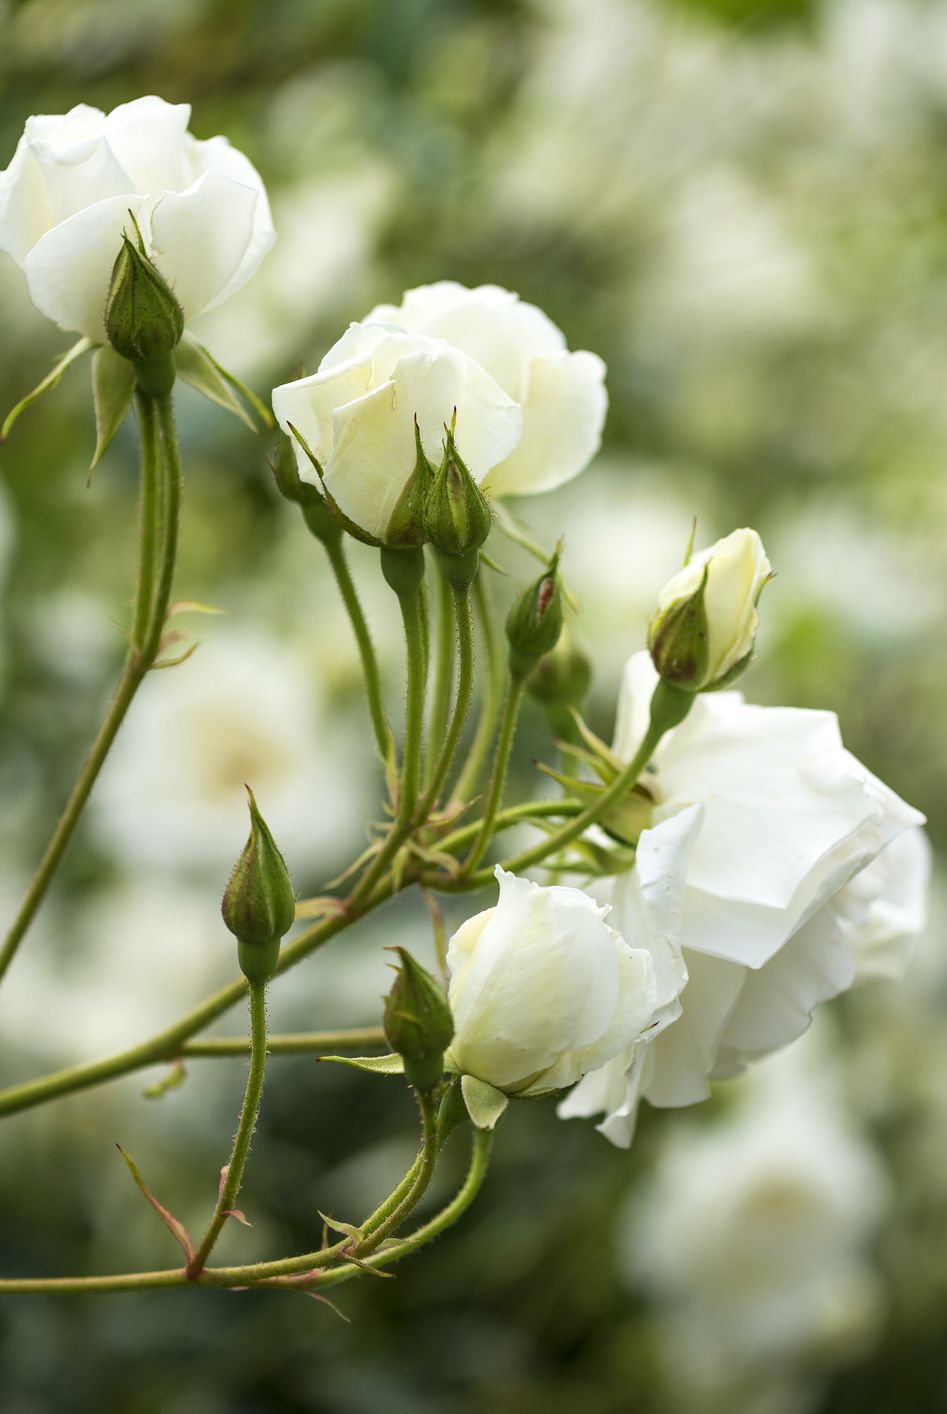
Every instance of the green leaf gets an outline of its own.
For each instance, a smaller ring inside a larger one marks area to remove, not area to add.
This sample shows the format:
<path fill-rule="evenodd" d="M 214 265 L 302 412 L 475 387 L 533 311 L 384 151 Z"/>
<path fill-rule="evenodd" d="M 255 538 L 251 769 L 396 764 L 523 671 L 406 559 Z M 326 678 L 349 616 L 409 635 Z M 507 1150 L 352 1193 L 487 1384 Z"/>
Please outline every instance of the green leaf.
<path fill-rule="evenodd" d="M 319 1062 L 333 1062 L 338 1063 L 367 1072 L 386 1075 L 402 1075 L 404 1071 L 404 1063 L 402 1057 L 395 1053 L 373 1057 L 325 1056 L 317 1057 Z"/>
<path fill-rule="evenodd" d="M 95 468 L 116 434 L 131 404 L 136 384 L 135 370 L 131 362 L 118 354 L 110 346 L 101 346 L 94 351 L 92 359 L 92 378 L 97 438 L 95 452 L 89 468 L 90 475 Z"/>
<path fill-rule="evenodd" d="M 203 351 L 225 382 L 249 404 L 256 413 L 265 429 L 271 431 L 275 424 L 271 411 L 261 399 L 245 384 L 235 375 L 223 367 L 205 347 Z"/>
<path fill-rule="evenodd" d="M 470 1075 L 464 1074 L 461 1079 L 461 1091 L 469 1115 L 475 1127 L 485 1130 L 492 1130 L 509 1104 L 509 1097 L 497 1088 Z"/>
<path fill-rule="evenodd" d="M 208 351 L 189 335 L 185 334 L 175 350 L 174 358 L 178 375 L 203 396 L 236 415 L 251 431 L 258 431 L 255 423 Z"/>
<path fill-rule="evenodd" d="M 15 422 L 21 413 L 43 394 L 56 386 L 65 372 L 73 363 L 93 346 L 92 340 L 87 337 L 82 337 L 72 347 L 56 364 L 47 376 L 11 410 L 0 429 L 0 441 L 5 441 Z"/>
<path fill-rule="evenodd" d="M 160 1203 L 146 1185 L 136 1165 L 119 1144 L 115 1145 L 126 1164 L 138 1188 L 157 1213 L 165 1225 L 183 1249 L 188 1262 L 193 1259 L 195 1250 L 189 1235 L 183 1224 Z"/>

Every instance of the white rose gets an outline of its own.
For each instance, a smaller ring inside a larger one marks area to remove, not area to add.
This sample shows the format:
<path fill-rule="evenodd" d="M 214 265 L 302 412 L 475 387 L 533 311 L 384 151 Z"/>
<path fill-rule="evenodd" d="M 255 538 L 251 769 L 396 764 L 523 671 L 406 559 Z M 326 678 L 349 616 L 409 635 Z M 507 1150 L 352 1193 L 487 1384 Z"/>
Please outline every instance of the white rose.
<path fill-rule="evenodd" d="M 577 888 L 540 886 L 496 867 L 500 893 L 497 905 L 467 920 L 452 937 L 447 958 L 450 975 L 449 997 L 456 1030 L 447 1058 L 448 1066 L 510 1093 L 539 1093 L 567 1086 L 637 1040 L 654 1023 L 657 1000 L 655 969 L 648 950 L 630 947 L 604 920 L 609 912 Z"/>
<path fill-rule="evenodd" d="M 273 391 L 273 410 L 284 431 L 295 425 L 321 465 L 327 489 L 342 511 L 369 535 L 384 541 L 390 518 L 417 463 L 415 418 L 425 454 L 436 466 L 441 460 L 445 426 L 456 412 L 456 447 L 478 484 L 516 445 L 523 431 L 519 405 L 473 360 L 442 340 L 355 322 L 328 352 L 314 375 L 280 386 Z M 297 459 L 302 479 L 318 484 L 317 474 L 297 443 Z"/>
<path fill-rule="evenodd" d="M 843 747 L 834 713 L 748 705 L 737 692 L 698 697 L 686 721 L 663 739 L 646 782 L 654 801 L 654 840 L 659 843 L 679 812 L 700 803 L 702 822 L 689 856 L 680 935 L 687 977 L 678 1018 L 648 1046 L 633 1048 L 584 1081 L 559 1108 L 564 1117 L 606 1113 L 601 1129 L 615 1144 L 630 1144 L 639 1098 L 659 1106 L 684 1106 L 707 1098 L 711 1081 L 734 1075 L 753 1060 L 796 1039 L 808 1026 L 814 1006 L 844 991 L 872 965 L 864 959 L 884 925 L 895 951 L 905 930 L 923 917 L 924 867 L 915 868 L 910 901 L 902 897 L 895 916 L 882 903 L 883 854 L 923 823 L 923 817 L 875 778 Z M 615 750 L 629 760 L 643 734 L 656 673 L 646 653 L 628 662 L 620 697 Z M 616 923 L 622 929 L 630 882 L 620 879 L 613 886 Z"/>
<path fill-rule="evenodd" d="M 679 1122 L 667 1132 L 652 1179 L 629 1200 L 618 1229 L 618 1264 L 636 1287 L 647 1290 L 661 1322 L 661 1343 L 680 1374 L 681 1362 L 703 1394 L 708 1383 L 724 1385 L 751 1366 L 772 1374 L 772 1362 L 844 1352 L 872 1331 L 879 1314 L 880 1286 L 867 1260 L 869 1243 L 890 1195 L 870 1146 L 853 1127 L 841 1101 L 826 1088 L 825 1077 L 835 1057 L 811 1050 L 807 1044 L 770 1060 L 737 1088 L 734 1105 L 712 1124 Z M 744 1408 L 742 1401 L 721 1399 L 715 1408 Z"/>
<path fill-rule="evenodd" d="M 700 691 L 720 682 L 752 653 L 758 627 L 757 603 L 763 588 L 773 572 L 757 531 L 746 528 L 734 531 L 705 550 L 699 552 L 663 587 L 649 633 L 649 646 L 656 666 L 667 680 L 689 690 Z M 702 588 L 706 630 L 705 639 L 686 612 Z"/>
<path fill-rule="evenodd" d="M 453 281 L 443 281 L 406 292 L 400 305 L 381 305 L 372 310 L 364 322 L 409 330 L 446 341 L 476 361 L 522 409 L 523 431 L 520 442 L 490 472 L 485 489 L 495 495 L 518 495 L 551 490 L 574 477 L 586 467 L 599 448 L 607 407 L 604 362 L 588 351 L 570 352 L 560 329 L 537 307 L 521 301 L 514 293 L 490 284 L 471 289 Z M 463 441 L 457 441 L 464 456 Z"/>
<path fill-rule="evenodd" d="M 30 116 L 9 167 L 0 174 L 0 245 L 24 270 L 31 298 L 38 309 L 62 327 L 101 342 L 105 341 L 104 313 L 113 265 L 134 214 L 150 257 L 173 289 L 187 319 L 220 303 L 248 280 L 275 239 L 266 196 L 260 177 L 246 157 L 220 136 L 199 142 L 187 131 L 191 110 L 188 104 L 173 105 L 151 95 L 117 107 L 108 114 L 81 104 L 66 114 Z"/>

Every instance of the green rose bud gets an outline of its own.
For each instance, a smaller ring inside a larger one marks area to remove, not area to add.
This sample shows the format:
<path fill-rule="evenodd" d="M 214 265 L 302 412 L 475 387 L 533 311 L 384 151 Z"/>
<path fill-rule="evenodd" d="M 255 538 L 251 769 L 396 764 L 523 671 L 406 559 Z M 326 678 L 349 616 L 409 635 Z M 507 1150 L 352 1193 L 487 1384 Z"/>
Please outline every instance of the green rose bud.
<path fill-rule="evenodd" d="M 444 571 L 450 581 L 462 587 L 471 583 L 477 572 L 480 548 L 486 540 L 492 526 L 492 517 L 488 502 L 457 451 L 452 428 L 446 432 L 444 454 L 429 491 L 424 510 L 426 537 L 440 554 Z"/>
<path fill-rule="evenodd" d="M 407 1082 L 422 1091 L 432 1090 L 440 1081 L 443 1073 L 443 1056 L 453 1037 L 454 1027 L 450 1008 L 443 990 L 435 979 L 403 947 L 394 947 L 401 960 L 395 980 L 385 1002 L 383 1021 L 385 1034 L 391 1049 L 403 1057 Z"/>
<path fill-rule="evenodd" d="M 557 548 L 547 569 L 514 602 L 506 621 L 506 632 L 510 647 L 510 670 L 515 678 L 526 678 L 542 658 L 556 647 L 562 627 L 563 613 L 558 572 L 559 549 Z"/>
<path fill-rule="evenodd" d="M 384 545 L 393 548 L 408 548 L 422 546 L 428 539 L 425 520 L 425 509 L 434 479 L 435 473 L 422 448 L 418 424 L 415 418 L 416 463 L 412 474 L 400 494 L 389 519 L 384 536 Z"/>
<path fill-rule="evenodd" d="M 183 334 L 184 318 L 182 309 L 170 287 L 141 247 L 135 244 L 123 233 L 123 244 L 113 267 L 105 314 L 106 329 L 112 348 L 135 365 L 138 381 L 143 390 L 155 396 L 161 396 L 170 391 L 174 381 L 175 372 L 172 354 Z"/>
<path fill-rule="evenodd" d="M 293 924 L 295 913 L 295 895 L 285 861 L 257 807 L 252 791 L 247 786 L 251 824 L 249 839 L 235 865 L 222 900 L 222 915 L 227 928 L 237 937 L 239 966 L 250 982 L 265 982 L 276 969 L 281 939 Z"/>
<path fill-rule="evenodd" d="M 592 665 L 585 653 L 576 645 L 567 631 L 563 632 L 554 649 L 542 658 L 530 675 L 526 686 L 530 695 L 548 709 L 580 707 L 591 685 Z"/>
<path fill-rule="evenodd" d="M 757 607 L 762 591 L 773 573 L 758 533 L 746 528 L 735 531 L 692 557 L 663 589 L 650 627 L 648 643 L 654 665 L 665 683 L 679 690 L 692 693 L 717 689 L 732 681 L 745 668 L 752 655 L 759 623 Z"/>

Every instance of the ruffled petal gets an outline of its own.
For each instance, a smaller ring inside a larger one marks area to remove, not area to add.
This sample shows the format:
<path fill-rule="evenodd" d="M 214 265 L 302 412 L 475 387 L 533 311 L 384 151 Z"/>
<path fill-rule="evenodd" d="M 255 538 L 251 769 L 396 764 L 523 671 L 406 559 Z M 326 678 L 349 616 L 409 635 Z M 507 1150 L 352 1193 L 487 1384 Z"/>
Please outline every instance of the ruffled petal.
<path fill-rule="evenodd" d="M 486 487 L 493 495 L 521 495 L 547 491 L 563 484 L 584 470 L 599 449 L 608 405 L 603 361 L 593 353 L 582 351 L 571 353 L 563 352 L 533 359 L 529 366 L 526 388 L 522 397 L 524 422 L 523 437 L 514 452 L 492 472 Z"/>
<path fill-rule="evenodd" d="M 177 191 L 191 184 L 195 178 L 189 172 L 185 154 L 191 104 L 171 104 L 152 94 L 118 106 L 107 115 L 104 126 L 110 148 L 139 191 L 154 196 L 166 191 Z"/>
<path fill-rule="evenodd" d="M 261 224 L 259 207 L 261 199 L 259 190 L 211 170 L 183 192 L 165 192 L 156 203 L 151 218 L 151 248 L 156 265 L 170 283 L 188 319 L 220 303 L 252 275 L 276 236 L 267 220 Z"/>

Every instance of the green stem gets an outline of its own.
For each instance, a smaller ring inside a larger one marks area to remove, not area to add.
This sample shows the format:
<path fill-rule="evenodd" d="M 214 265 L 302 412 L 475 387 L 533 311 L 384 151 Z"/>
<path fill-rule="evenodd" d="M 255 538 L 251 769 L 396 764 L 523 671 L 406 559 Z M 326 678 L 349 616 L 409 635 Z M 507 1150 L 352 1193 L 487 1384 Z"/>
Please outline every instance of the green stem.
<path fill-rule="evenodd" d="M 452 1200 L 433 1218 L 413 1233 L 381 1251 L 370 1254 L 367 1260 L 371 1266 L 383 1268 L 416 1250 L 439 1235 L 459 1219 L 476 1197 L 486 1176 L 492 1136 L 490 1132 L 476 1130 L 474 1136 L 472 1158 L 464 1184 Z M 113 1275 L 72 1278 L 33 1278 L 0 1280 L 0 1295 L 25 1294 L 72 1294 L 122 1292 L 149 1288 L 181 1286 L 188 1283 L 186 1269 L 174 1269 Z M 356 1277 L 362 1268 L 350 1263 L 315 1275 L 305 1283 L 287 1281 L 286 1263 L 281 1262 L 207 1269 L 195 1280 L 194 1285 L 225 1287 L 242 1285 L 315 1287 L 332 1285 Z M 325 1261 L 329 1253 L 340 1253 L 351 1241 L 288 1261 L 310 1263 L 313 1268 Z M 423 1161 L 420 1155 L 395 1193 L 407 1183 L 416 1189 L 418 1172 Z M 389 1198 L 367 1222 L 366 1227 L 387 1205 L 386 1218 L 392 1215 Z M 302 1265 L 294 1270 L 303 1274 L 308 1270 Z M 381 1225 L 375 1227 L 371 1237 L 376 1238 Z M 281 1272 L 272 1272 L 274 1266 L 281 1267 Z"/>
<path fill-rule="evenodd" d="M 632 760 L 596 800 L 561 827 L 536 845 L 502 862 L 502 867 L 509 872 L 518 872 L 539 863 L 568 844 L 597 822 L 602 814 L 636 783 L 664 734 L 684 720 L 693 702 L 693 695 L 672 687 L 659 678 L 651 700 L 649 728 Z M 493 880 L 493 869 L 487 868 L 463 874 L 456 878 L 423 874 L 419 882 L 446 892 L 468 891 L 488 885 Z"/>
<path fill-rule="evenodd" d="M 531 818 L 561 817 L 570 818 L 578 814 L 585 808 L 580 801 L 566 797 L 555 799 L 524 802 L 498 811 L 494 818 L 493 835 Z M 437 841 L 436 848 L 439 853 L 455 853 L 476 839 L 482 828 L 482 819 L 477 819 Z"/>
<path fill-rule="evenodd" d="M 508 682 L 489 791 L 479 832 L 463 867 L 465 873 L 469 874 L 477 865 L 488 848 L 493 835 L 495 818 L 502 801 L 509 761 L 526 679 L 510 674 Z"/>
<path fill-rule="evenodd" d="M 439 749 L 445 738 L 450 707 L 454 660 L 454 610 L 450 586 L 438 563 L 437 569 L 438 595 L 438 612 L 434 688 L 431 703 L 428 731 L 428 748 L 425 766 L 425 784 L 429 787 L 439 760 Z"/>
<path fill-rule="evenodd" d="M 424 704 L 426 680 L 425 665 L 426 646 L 420 607 L 420 592 L 399 594 L 405 636 L 407 681 L 405 722 L 401 776 L 401 785 L 395 829 L 409 826 L 413 818 L 418 796 L 424 725 Z"/>
<path fill-rule="evenodd" d="M 504 657 L 497 632 L 485 572 L 480 572 L 474 582 L 474 598 L 487 662 L 486 687 L 479 720 L 470 752 L 453 791 L 454 798 L 467 802 L 476 787 L 487 760 L 495 735 L 501 709 L 504 677 Z"/>
<path fill-rule="evenodd" d="M 354 1249 L 359 1259 L 372 1253 L 404 1220 L 417 1205 L 430 1183 L 438 1153 L 438 1139 L 436 1107 L 432 1095 L 416 1092 L 422 1120 L 422 1136 L 418 1156 L 396 1189 L 361 1225 L 366 1236 Z M 343 1240 L 318 1250 L 287 1258 L 235 1267 L 210 1269 L 204 1274 L 209 1282 L 226 1286 L 260 1282 L 272 1278 L 304 1275 L 344 1261 L 353 1254 L 353 1239 L 347 1235 Z"/>
<path fill-rule="evenodd" d="M 388 728 L 385 716 L 378 665 L 369 630 L 349 567 L 342 538 L 326 539 L 323 543 L 355 636 L 360 657 L 372 726 L 379 754 L 385 760 L 388 750 Z"/>
<path fill-rule="evenodd" d="M 475 1130 L 470 1165 L 463 1185 L 453 1199 L 428 1222 L 395 1244 L 370 1258 L 368 1263 L 373 1267 L 384 1268 L 397 1262 L 440 1235 L 457 1221 L 469 1208 L 479 1193 L 487 1173 L 492 1140 L 492 1131 Z M 306 1284 L 306 1289 L 335 1285 L 359 1275 L 361 1269 L 357 1265 L 338 1266 Z"/>
<path fill-rule="evenodd" d="M 470 612 L 469 589 L 465 586 L 449 586 L 452 612 L 452 617 L 456 622 L 459 656 L 457 695 L 446 736 L 442 727 L 438 733 L 432 724 L 429 733 L 429 759 L 434 759 L 434 745 L 441 740 L 443 744 L 436 759 L 437 763 L 430 777 L 425 794 L 416 813 L 417 824 L 423 825 L 437 802 L 457 751 L 469 711 L 473 685 L 473 636 Z"/>
<path fill-rule="evenodd" d="M 180 1055 L 182 1044 L 239 1001 L 246 994 L 247 982 L 241 976 L 217 992 L 182 1017 L 170 1027 L 145 1041 L 102 1060 L 73 1066 L 0 1091 L 0 1116 L 16 1113 L 65 1095 L 94 1087 L 121 1076 L 152 1065 L 174 1060 Z M 321 921 L 303 932 L 281 950 L 277 973 L 286 971 L 397 892 L 393 880 L 388 879 L 358 901 L 349 900 L 345 911 Z M 414 876 L 405 876 L 402 886 L 414 881 Z"/>
<path fill-rule="evenodd" d="M 157 653 L 169 597 L 176 556 L 177 509 L 180 495 L 180 470 L 170 397 L 157 402 L 157 420 L 161 427 L 164 458 L 158 455 L 159 442 L 156 432 L 156 403 L 143 394 L 139 394 L 141 476 L 140 559 L 132 644 L 127 655 L 119 683 L 94 742 L 23 899 L 0 948 L 0 981 L 4 977 L 51 883 L 108 754 L 134 698 Z M 160 513 L 159 477 L 162 481 L 166 512 Z M 160 552 L 156 563 L 155 546 L 160 537 Z"/>
<path fill-rule="evenodd" d="M 139 565 L 132 639 L 141 656 L 153 610 L 155 586 L 155 564 L 160 537 L 159 496 L 159 436 L 155 404 L 151 398 L 137 390 L 135 396 L 141 450 L 140 459 Z"/>
<path fill-rule="evenodd" d="M 250 1026 L 250 1061 L 244 1097 L 230 1159 L 222 1173 L 222 1181 L 214 1213 L 203 1238 L 187 1267 L 187 1273 L 192 1280 L 201 1273 L 223 1227 L 235 1206 L 259 1112 L 265 1075 L 267 1050 L 266 995 L 265 983 L 249 982 L 248 987 Z"/>
<path fill-rule="evenodd" d="M 268 1036 L 266 1053 L 274 1055 L 320 1054 L 359 1049 L 366 1046 L 382 1046 L 386 1044 L 383 1030 L 379 1026 L 344 1030 L 304 1033 L 286 1033 Z M 252 1044 L 246 1037 L 214 1037 L 201 1041 L 186 1042 L 180 1046 L 175 1059 L 217 1058 L 246 1056 Z"/>
<path fill-rule="evenodd" d="M 357 904 L 369 893 L 388 868 L 401 846 L 411 833 L 418 797 L 424 725 L 424 713 L 428 648 L 422 604 L 421 586 L 398 593 L 404 628 L 406 649 L 406 700 L 404 736 L 400 777 L 400 790 L 395 819 L 386 840 L 352 892 L 350 902 Z"/>

